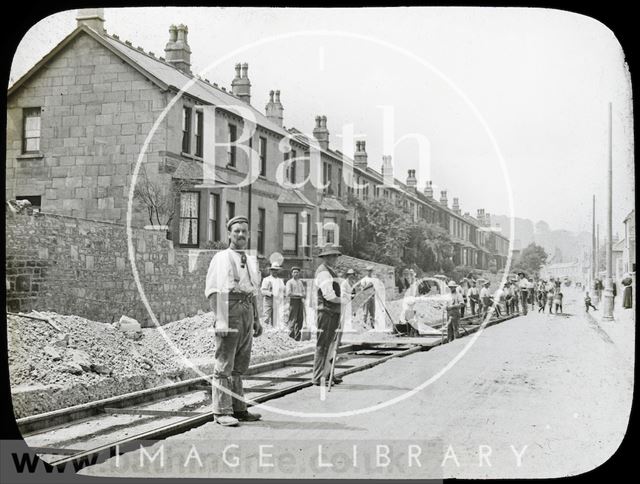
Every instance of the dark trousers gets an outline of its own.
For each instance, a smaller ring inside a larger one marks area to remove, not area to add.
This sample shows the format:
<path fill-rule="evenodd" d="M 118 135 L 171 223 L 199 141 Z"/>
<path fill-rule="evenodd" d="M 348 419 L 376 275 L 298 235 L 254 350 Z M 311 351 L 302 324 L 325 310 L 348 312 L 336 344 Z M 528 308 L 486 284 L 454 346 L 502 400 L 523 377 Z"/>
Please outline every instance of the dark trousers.
<path fill-rule="evenodd" d="M 371 322 L 370 324 L 372 328 L 375 326 L 375 293 L 368 301 L 365 305 L 364 310 L 364 324 L 366 325 L 369 318 Z"/>
<path fill-rule="evenodd" d="M 318 330 L 314 362 L 313 375 L 312 379 L 314 383 L 320 383 L 323 378 L 328 380 L 331 366 L 331 360 L 328 356 L 336 335 L 336 331 L 339 325 L 340 315 L 326 311 L 319 311 L 318 314 L 317 326 Z"/>
<path fill-rule="evenodd" d="M 506 299 L 505 297 L 505 306 L 506 314 L 509 315 L 512 313 L 511 306 L 511 297 L 507 297 Z"/>
<path fill-rule="evenodd" d="M 230 331 L 226 336 L 215 335 L 215 364 L 213 376 L 213 386 L 212 393 L 213 413 L 220 415 L 229 415 L 235 412 L 243 412 L 247 408 L 244 399 L 242 376 L 247 370 L 249 366 L 252 345 L 254 313 L 252 303 L 247 301 L 230 302 L 229 317 L 229 327 Z"/>
<path fill-rule="evenodd" d="M 521 293 L 521 303 L 523 315 L 527 315 L 528 297 L 528 291 L 522 290 Z"/>
<path fill-rule="evenodd" d="M 460 317 L 463 318 L 464 316 L 465 311 L 467 303 L 467 297 L 463 297 L 463 299 L 464 303 L 460 309 Z"/>
<path fill-rule="evenodd" d="M 478 303 L 478 301 L 472 297 L 470 299 L 470 303 L 472 315 L 476 316 L 476 306 Z"/>
<path fill-rule="evenodd" d="M 459 313 L 457 314 L 452 314 L 450 322 L 447 328 L 447 342 L 451 342 L 458 337 L 459 323 Z"/>
<path fill-rule="evenodd" d="M 290 331 L 289 332 L 289 336 L 295 340 L 300 342 L 301 336 L 301 329 L 303 324 L 304 316 L 303 300 L 300 298 L 290 298 L 288 327 Z"/>

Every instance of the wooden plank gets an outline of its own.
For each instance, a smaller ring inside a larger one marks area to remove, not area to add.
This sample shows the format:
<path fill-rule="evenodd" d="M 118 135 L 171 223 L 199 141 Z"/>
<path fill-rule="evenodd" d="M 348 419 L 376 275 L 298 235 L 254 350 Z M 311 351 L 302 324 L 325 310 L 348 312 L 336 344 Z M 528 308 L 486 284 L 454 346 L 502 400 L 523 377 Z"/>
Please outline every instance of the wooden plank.
<path fill-rule="evenodd" d="M 29 447 L 34 453 L 39 454 L 62 455 L 74 455 L 83 451 L 80 449 L 58 448 L 56 447 Z"/>
<path fill-rule="evenodd" d="M 305 381 L 309 379 L 309 377 L 290 376 L 278 377 L 280 376 L 258 375 L 249 376 L 243 377 L 243 380 L 269 381 Z"/>
<path fill-rule="evenodd" d="M 178 417 L 191 417 L 204 414 L 203 412 L 183 411 L 159 410 L 135 408 L 114 408 L 108 407 L 104 408 L 104 412 L 108 414 L 138 415 L 151 416 Z"/>
<path fill-rule="evenodd" d="M 312 363 L 290 363 L 292 364 L 287 364 L 287 366 L 298 367 L 307 367 L 311 368 L 315 365 Z M 351 368 L 355 365 L 336 365 L 336 368 Z"/>

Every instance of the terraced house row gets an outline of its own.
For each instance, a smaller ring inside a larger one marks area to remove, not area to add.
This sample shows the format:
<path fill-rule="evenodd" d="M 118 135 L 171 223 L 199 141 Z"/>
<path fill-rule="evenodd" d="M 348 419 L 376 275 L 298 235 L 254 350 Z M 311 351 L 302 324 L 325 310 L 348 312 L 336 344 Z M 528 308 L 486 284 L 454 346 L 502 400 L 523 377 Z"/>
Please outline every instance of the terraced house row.
<path fill-rule="evenodd" d="M 480 208 L 475 217 L 462 213 L 456 197 L 450 208 L 445 190 L 436 201 L 430 181 L 420 190 L 413 169 L 403 182 L 393 177 L 392 157 L 384 156 L 380 173 L 369 165 L 365 141 L 358 141 L 352 157 L 331 148 L 327 116 L 316 115 L 312 138 L 298 130 L 283 127 L 284 110 L 279 91 L 272 91 L 264 113 L 252 106 L 248 64 L 236 64 L 231 90 L 195 76 L 191 71 L 191 53 L 186 25 L 171 26 L 163 57 L 106 32 L 102 9 L 79 10 L 78 27 L 9 89 L 6 171 L 6 198 L 28 199 L 41 211 L 126 224 L 132 176 L 140 153 L 144 151 L 134 198 L 133 226 L 166 225 L 176 248 L 216 248 L 225 238 L 225 220 L 239 213 L 250 214 L 252 248 L 266 258 L 275 251 L 285 255 L 285 266 L 296 265 L 311 268 L 315 249 L 324 243 L 338 243 L 341 236 L 351 237 L 355 229 L 354 211 L 346 201 L 350 195 L 365 201 L 381 196 L 405 208 L 414 219 L 423 218 L 448 230 L 455 245 L 454 264 L 484 269 L 504 266 L 508 252 L 508 239 L 490 228 L 490 215 Z M 146 139 L 157 118 L 171 106 L 146 147 Z M 248 174 L 255 182 L 238 187 Z M 256 152 L 250 172 L 249 150 Z M 251 137 L 241 137 L 251 127 Z M 212 159 L 216 170 L 207 168 Z M 172 104 L 183 87 L 185 92 Z"/>

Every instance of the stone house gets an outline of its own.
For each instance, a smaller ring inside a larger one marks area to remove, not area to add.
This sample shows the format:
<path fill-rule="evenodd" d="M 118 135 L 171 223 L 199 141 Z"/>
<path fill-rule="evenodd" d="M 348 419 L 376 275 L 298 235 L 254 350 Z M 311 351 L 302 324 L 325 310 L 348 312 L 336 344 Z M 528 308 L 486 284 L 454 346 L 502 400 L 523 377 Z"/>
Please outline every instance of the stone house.
<path fill-rule="evenodd" d="M 6 198 L 29 199 L 34 207 L 45 212 L 124 224 L 165 227 L 176 248 L 214 248 L 226 240 L 225 221 L 237 214 L 250 215 L 250 248 L 257 250 L 265 265 L 273 252 L 282 253 L 287 267 L 295 264 L 311 270 L 313 266 L 313 248 L 324 243 L 340 243 L 341 236 L 352 237 L 357 221 L 352 208 L 346 203 L 350 195 L 364 201 L 382 196 L 405 208 L 415 219 L 419 217 L 448 229 L 456 247 L 454 263 L 486 270 L 493 259 L 500 269 L 507 257 L 508 241 L 498 233 L 483 230 L 490 222 L 480 210 L 477 218 L 461 214 L 457 198 L 449 209 L 445 190 L 439 202 L 434 200 L 430 181 L 420 193 L 414 171 L 410 169 L 405 184 L 394 178 L 391 156 L 384 156 L 380 173 L 369 166 L 365 141 L 357 141 L 353 158 L 331 148 L 326 116 L 316 116 L 313 137 L 305 136 L 299 129 L 283 127 L 284 110 L 279 91 L 272 91 L 264 113 L 252 106 L 248 64 L 236 64 L 230 90 L 193 75 L 187 26 L 171 26 L 163 57 L 107 33 L 102 9 L 80 10 L 77 27 L 9 89 L 7 111 Z M 237 186 L 248 179 L 254 182 Z"/>

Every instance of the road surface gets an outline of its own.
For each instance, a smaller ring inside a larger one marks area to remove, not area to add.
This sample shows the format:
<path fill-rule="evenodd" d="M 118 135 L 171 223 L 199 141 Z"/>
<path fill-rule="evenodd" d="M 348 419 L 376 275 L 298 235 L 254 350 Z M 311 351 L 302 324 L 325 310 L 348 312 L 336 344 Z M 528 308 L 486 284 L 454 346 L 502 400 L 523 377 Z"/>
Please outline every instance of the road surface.
<path fill-rule="evenodd" d="M 404 477 L 437 478 L 479 478 L 556 477 L 583 473 L 604 463 L 616 450 L 625 434 L 633 392 L 634 324 L 628 311 L 612 324 L 585 316 L 580 294 L 567 290 L 564 304 L 565 316 L 534 313 L 486 329 L 458 362 L 434 382 L 403 401 L 374 411 L 326 418 L 320 416 L 304 417 L 262 409 L 263 421 L 226 429 L 212 423 L 146 448 L 146 453 L 134 451 L 81 472 L 88 475 L 186 477 L 191 476 L 367 478 Z M 471 340 L 473 336 L 427 351 L 396 359 L 363 372 L 350 375 L 322 399 L 319 387 L 311 387 L 269 403 L 288 412 L 325 413 L 358 411 L 405 394 L 441 371 Z"/>

